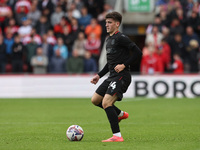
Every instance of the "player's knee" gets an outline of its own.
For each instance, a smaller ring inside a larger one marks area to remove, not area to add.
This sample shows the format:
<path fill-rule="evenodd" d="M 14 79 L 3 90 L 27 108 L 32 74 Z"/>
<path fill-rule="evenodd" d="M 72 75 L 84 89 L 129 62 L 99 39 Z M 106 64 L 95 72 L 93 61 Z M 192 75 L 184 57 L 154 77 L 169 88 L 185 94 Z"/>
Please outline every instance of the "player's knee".
<path fill-rule="evenodd" d="M 96 98 L 94 96 L 93 98 L 92 96 L 91 101 L 94 105 L 98 105 L 98 102 Z"/>
<path fill-rule="evenodd" d="M 104 109 L 105 109 L 110 106 L 112 106 L 112 104 L 105 102 L 104 100 L 102 104 L 103 108 Z"/>

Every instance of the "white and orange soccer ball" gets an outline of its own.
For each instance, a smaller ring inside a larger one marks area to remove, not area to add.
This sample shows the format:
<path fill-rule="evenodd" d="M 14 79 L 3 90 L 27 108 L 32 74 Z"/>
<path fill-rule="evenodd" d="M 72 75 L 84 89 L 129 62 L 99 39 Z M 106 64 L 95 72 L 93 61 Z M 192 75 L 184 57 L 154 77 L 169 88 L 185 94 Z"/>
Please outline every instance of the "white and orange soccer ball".
<path fill-rule="evenodd" d="M 67 138 L 71 141 L 81 141 L 84 135 L 84 132 L 82 128 L 78 125 L 72 125 L 67 129 L 66 134 Z"/>

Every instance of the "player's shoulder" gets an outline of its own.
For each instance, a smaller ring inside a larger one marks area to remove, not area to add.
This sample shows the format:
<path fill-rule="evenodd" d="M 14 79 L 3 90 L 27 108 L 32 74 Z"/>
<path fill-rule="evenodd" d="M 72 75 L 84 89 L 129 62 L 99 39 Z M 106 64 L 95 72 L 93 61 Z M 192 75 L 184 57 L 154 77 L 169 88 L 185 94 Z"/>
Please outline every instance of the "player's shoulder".
<path fill-rule="evenodd" d="M 123 33 L 119 32 L 118 34 L 119 38 L 123 38 L 128 39 L 128 36 Z"/>
<path fill-rule="evenodd" d="M 129 37 L 123 33 L 119 32 L 118 35 L 118 40 L 121 42 L 126 41 L 130 41 Z"/>

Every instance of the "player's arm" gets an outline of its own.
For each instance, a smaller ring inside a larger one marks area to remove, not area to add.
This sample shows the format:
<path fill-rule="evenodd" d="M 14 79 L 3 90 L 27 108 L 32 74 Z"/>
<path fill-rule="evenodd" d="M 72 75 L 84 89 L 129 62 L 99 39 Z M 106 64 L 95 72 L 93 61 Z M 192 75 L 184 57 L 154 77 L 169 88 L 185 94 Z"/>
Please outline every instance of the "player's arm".
<path fill-rule="evenodd" d="M 108 64 L 106 64 L 102 70 L 91 79 L 91 83 L 96 84 L 100 78 L 106 74 L 109 70 L 108 68 Z"/>
<path fill-rule="evenodd" d="M 125 67 L 127 67 L 131 64 L 137 63 L 137 62 L 142 56 L 142 52 L 135 43 L 130 40 L 127 36 L 123 35 L 120 37 L 120 45 L 124 46 L 128 49 L 126 50 L 130 50 L 132 51 L 132 55 L 124 64 Z"/>
<path fill-rule="evenodd" d="M 132 42 L 129 46 L 129 48 L 128 49 L 132 51 L 132 56 L 124 63 L 125 67 L 127 67 L 131 64 L 134 64 L 138 62 L 138 60 L 140 60 L 142 56 L 142 52 L 135 43 Z"/>

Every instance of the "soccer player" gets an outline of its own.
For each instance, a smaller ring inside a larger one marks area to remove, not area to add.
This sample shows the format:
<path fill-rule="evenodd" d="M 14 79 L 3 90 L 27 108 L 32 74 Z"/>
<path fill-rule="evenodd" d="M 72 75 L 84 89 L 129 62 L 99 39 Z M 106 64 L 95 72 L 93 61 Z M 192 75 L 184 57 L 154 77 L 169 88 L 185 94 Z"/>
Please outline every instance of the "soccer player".
<path fill-rule="evenodd" d="M 129 71 L 129 67 L 131 63 L 136 63 L 139 58 L 141 58 L 142 54 L 141 50 L 137 46 L 134 42 L 133 42 L 126 36 L 118 31 L 118 29 L 121 23 L 122 17 L 120 13 L 116 12 L 111 12 L 106 15 L 106 29 L 109 36 L 106 41 L 107 63 L 102 70 L 91 79 L 91 84 L 96 84 L 102 76 L 103 76 L 108 72 L 110 73 L 107 79 L 99 86 L 91 99 L 92 103 L 97 106 L 104 109 L 106 113 L 112 129 L 113 134 L 114 135 L 110 138 L 101 142 L 120 142 L 124 141 L 122 136 L 120 132 L 119 123 L 122 119 L 128 118 L 129 114 L 126 112 L 122 111 L 113 104 L 117 101 L 121 101 L 123 96 L 131 82 L 131 76 Z M 129 53 L 131 49 L 133 54 L 131 57 Z"/>

